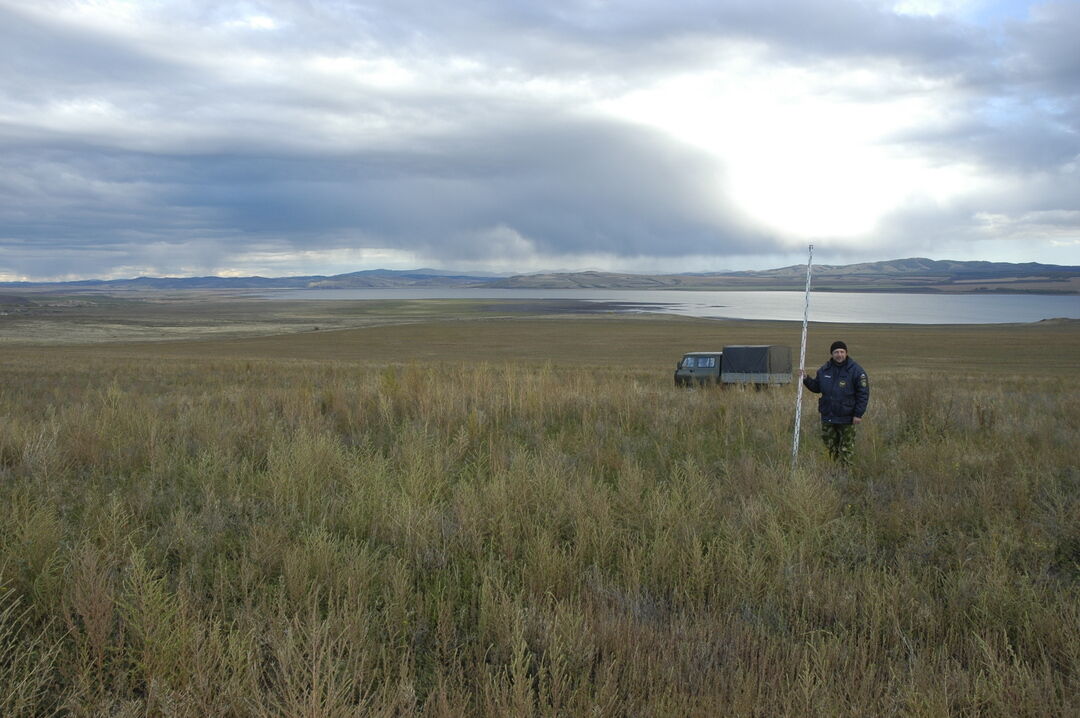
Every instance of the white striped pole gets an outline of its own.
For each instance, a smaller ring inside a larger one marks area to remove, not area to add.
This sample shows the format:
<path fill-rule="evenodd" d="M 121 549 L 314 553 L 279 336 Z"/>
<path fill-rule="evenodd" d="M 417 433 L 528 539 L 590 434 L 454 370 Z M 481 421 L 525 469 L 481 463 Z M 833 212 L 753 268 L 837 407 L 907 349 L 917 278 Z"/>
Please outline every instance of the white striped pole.
<path fill-rule="evenodd" d="M 801 402 L 803 391 L 803 387 L 801 370 L 805 369 L 805 358 L 807 338 L 807 332 L 811 279 L 811 271 L 813 251 L 813 244 L 810 244 L 807 268 L 804 307 L 804 316 L 802 326 L 801 345 L 799 363 L 800 372 L 797 391 L 792 451 L 792 472 L 796 466 L 799 447 L 801 419 Z"/>

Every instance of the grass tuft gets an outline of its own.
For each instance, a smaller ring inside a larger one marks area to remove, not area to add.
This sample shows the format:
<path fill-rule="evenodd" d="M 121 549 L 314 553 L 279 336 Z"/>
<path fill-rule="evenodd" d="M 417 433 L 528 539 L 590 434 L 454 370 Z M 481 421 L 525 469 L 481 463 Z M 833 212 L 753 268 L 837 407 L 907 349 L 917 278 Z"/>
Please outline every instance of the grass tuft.
<path fill-rule="evenodd" d="M 381 364 L 172 357 L 153 362 L 101 354 L 90 368 L 77 353 L 10 361 L 0 397 L 0 714 L 7 715 L 343 716 L 790 715 L 1069 715 L 1080 712 L 1080 482 L 1073 449 L 1080 424 L 1080 396 L 1070 383 L 1029 375 L 1004 387 L 960 371 L 912 379 L 902 366 L 875 370 L 872 412 L 859 431 L 855 466 L 841 473 L 823 457 L 810 411 L 798 471 L 790 472 L 791 391 L 673 390 L 668 371 L 583 372 L 578 365 L 482 362 Z"/>

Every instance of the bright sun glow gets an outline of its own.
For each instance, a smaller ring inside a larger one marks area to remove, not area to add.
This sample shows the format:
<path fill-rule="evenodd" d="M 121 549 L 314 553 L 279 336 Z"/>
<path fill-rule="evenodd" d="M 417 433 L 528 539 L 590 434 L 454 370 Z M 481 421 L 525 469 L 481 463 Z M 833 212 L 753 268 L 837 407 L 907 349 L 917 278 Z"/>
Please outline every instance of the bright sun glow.
<path fill-rule="evenodd" d="M 846 71 L 831 68 L 816 72 L 798 69 L 759 72 L 750 53 L 709 76 L 694 76 L 664 82 L 603 104 L 602 110 L 658 128 L 714 156 L 724 175 L 723 191 L 750 220 L 794 241 L 827 237 L 839 239 L 871 235 L 882 216 L 911 201 L 943 203 L 978 182 L 969 169 L 961 166 L 934 166 L 904 153 L 890 139 L 906 129 L 937 118 L 934 87 L 916 87 L 867 102 L 865 94 L 877 86 L 888 86 L 890 77 L 864 70 Z M 858 102 L 845 98 L 864 92 Z"/>

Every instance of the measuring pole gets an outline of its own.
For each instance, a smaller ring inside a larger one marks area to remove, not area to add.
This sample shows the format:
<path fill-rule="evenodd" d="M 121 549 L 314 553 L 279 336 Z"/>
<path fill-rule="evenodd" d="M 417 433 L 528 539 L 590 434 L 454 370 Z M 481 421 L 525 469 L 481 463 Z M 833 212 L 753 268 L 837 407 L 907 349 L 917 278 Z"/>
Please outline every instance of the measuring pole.
<path fill-rule="evenodd" d="M 810 243 L 807 267 L 803 323 L 802 328 L 801 345 L 799 363 L 799 368 L 804 370 L 807 338 L 807 332 L 811 277 L 811 271 L 813 251 L 813 244 Z M 794 472 L 796 466 L 799 446 L 801 421 L 801 401 L 804 387 L 800 373 L 797 390 L 792 452 L 792 471 Z"/>

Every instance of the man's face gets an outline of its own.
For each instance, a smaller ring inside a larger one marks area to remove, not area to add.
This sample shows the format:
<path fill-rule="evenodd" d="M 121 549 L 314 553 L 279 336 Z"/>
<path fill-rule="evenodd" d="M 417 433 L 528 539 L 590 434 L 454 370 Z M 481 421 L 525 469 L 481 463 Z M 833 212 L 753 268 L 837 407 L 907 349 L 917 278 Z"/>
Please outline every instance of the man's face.
<path fill-rule="evenodd" d="M 847 350 L 843 348 L 838 348 L 832 352 L 832 359 L 837 363 L 843 363 L 847 356 Z"/>

